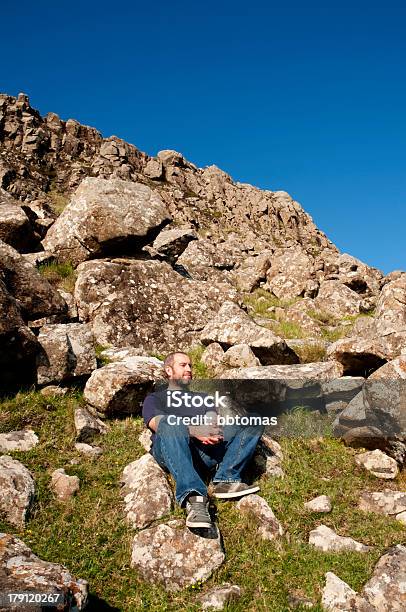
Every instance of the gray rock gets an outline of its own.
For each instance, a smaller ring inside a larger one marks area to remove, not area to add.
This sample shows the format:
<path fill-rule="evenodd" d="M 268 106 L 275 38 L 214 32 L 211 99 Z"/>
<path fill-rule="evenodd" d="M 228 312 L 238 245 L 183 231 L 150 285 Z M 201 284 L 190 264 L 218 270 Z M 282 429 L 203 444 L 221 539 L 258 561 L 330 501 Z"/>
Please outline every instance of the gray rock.
<path fill-rule="evenodd" d="M 10 451 L 26 451 L 35 447 L 39 441 L 38 437 L 33 430 L 26 429 L 24 430 L 14 431 L 0 434 L 0 452 L 6 453 Z"/>
<path fill-rule="evenodd" d="M 97 367 L 93 333 L 90 325 L 78 323 L 47 325 L 41 328 L 38 339 L 42 349 L 37 358 L 37 368 L 38 384 L 47 384 L 57 382 L 65 382 L 74 378 L 91 374 Z"/>
<path fill-rule="evenodd" d="M 385 479 L 395 479 L 399 472 L 398 466 L 396 461 L 378 449 L 375 450 L 366 452 L 356 456 L 355 459 L 356 464 L 363 467 L 372 474 L 378 478 Z"/>
<path fill-rule="evenodd" d="M 347 550 L 361 552 L 366 552 L 370 550 L 370 547 L 356 541 L 350 537 L 344 537 L 337 534 L 330 528 L 324 525 L 320 525 L 309 533 L 309 544 L 320 550 L 327 552 L 333 551 L 336 552 Z"/>
<path fill-rule="evenodd" d="M 68 387 L 60 387 L 56 385 L 51 385 L 44 387 L 39 391 L 41 395 L 46 396 L 57 396 L 62 397 L 66 395 L 68 391 Z"/>
<path fill-rule="evenodd" d="M 225 373 L 221 378 L 228 379 L 279 379 L 285 382 L 290 380 L 299 382 L 306 380 L 320 380 L 320 381 L 332 379 L 339 377 L 342 373 L 342 366 L 337 362 L 329 361 L 331 362 L 323 362 L 306 364 L 274 365 L 234 369 Z"/>
<path fill-rule="evenodd" d="M 114 362 L 94 371 L 86 384 L 84 391 L 84 396 L 87 402 L 101 413 L 110 414 L 139 414 L 141 410 L 141 404 L 147 392 L 153 388 L 155 382 L 163 379 L 162 361 L 152 357 L 132 357 L 118 362 Z"/>
<path fill-rule="evenodd" d="M 167 524 L 163 524 L 143 530 L 133 538 L 131 564 L 138 572 L 141 578 L 154 584 L 159 583 L 168 591 L 177 591 L 196 583 L 206 581 L 215 570 L 223 563 L 225 556 L 221 545 L 220 534 L 217 527 L 213 528 L 208 537 L 201 537 L 186 528 L 182 528 L 182 521 L 171 521 Z"/>
<path fill-rule="evenodd" d="M 331 499 L 325 495 L 321 495 L 317 497 L 304 504 L 304 507 L 308 510 L 318 513 L 327 513 L 331 512 L 332 508 Z"/>
<path fill-rule="evenodd" d="M 144 247 L 145 251 L 149 252 L 151 256 L 161 258 L 167 261 L 173 266 L 191 241 L 198 238 L 196 233 L 193 229 L 189 228 L 187 229 L 166 229 L 160 232 L 152 244 L 152 245 Z"/>
<path fill-rule="evenodd" d="M 121 492 L 124 498 L 124 510 L 127 520 L 133 528 L 138 529 L 144 528 L 151 524 L 152 522 L 161 518 L 170 512 L 174 504 L 173 494 L 164 472 L 149 452 L 137 460 L 129 464 L 124 468 L 121 480 L 122 480 L 123 487 Z"/>
<path fill-rule="evenodd" d="M 360 594 L 372 607 L 372 609 L 381 612 L 402 612 L 406 606 L 406 593 L 405 589 L 406 579 L 406 546 L 398 545 L 391 548 L 380 558 L 375 567 L 372 577 L 364 586 Z"/>
<path fill-rule="evenodd" d="M 158 230 L 162 225 L 170 220 L 168 212 L 158 193 L 145 185 L 116 179 L 103 180 L 99 178 L 87 177 L 82 182 L 72 197 L 70 202 L 49 230 L 43 242 L 44 248 L 56 254 L 59 259 L 71 261 L 76 264 L 114 249 L 118 251 L 131 247 L 132 251 L 137 244 L 140 249 L 147 241 L 151 233 Z"/>
<path fill-rule="evenodd" d="M 278 363 L 298 363 L 298 358 L 294 352 L 286 345 L 285 341 L 277 336 L 269 330 L 260 326 L 253 322 L 247 314 L 233 302 L 225 302 L 220 309 L 217 315 L 210 321 L 206 325 L 201 333 L 200 338 L 204 344 L 208 344 L 212 342 L 218 342 L 224 347 L 230 347 L 239 344 L 247 344 L 259 359 L 261 363 L 268 365 Z"/>
<path fill-rule="evenodd" d="M 225 606 L 238 600 L 241 595 L 241 588 L 237 585 L 233 585 L 229 583 L 223 583 L 222 585 L 214 587 L 202 595 L 199 599 L 202 606 L 201 610 L 223 610 Z"/>
<path fill-rule="evenodd" d="M 144 429 L 140 435 L 139 435 L 138 439 L 140 443 L 146 452 L 149 452 L 151 448 L 152 444 L 151 439 L 151 431 L 148 429 Z"/>
<path fill-rule="evenodd" d="M 0 188 L 0 239 L 11 246 L 20 251 L 26 251 L 31 249 L 37 241 L 30 223 L 27 216 L 17 201 L 6 192 Z"/>
<path fill-rule="evenodd" d="M 51 475 L 51 486 L 58 499 L 62 501 L 67 501 L 71 497 L 79 490 L 80 486 L 80 479 L 76 476 L 71 476 L 67 474 L 63 468 L 61 468 L 54 471 Z"/>
<path fill-rule="evenodd" d="M 256 494 L 252 494 L 244 497 L 237 502 L 236 507 L 241 513 L 246 514 L 253 515 L 258 523 L 258 532 L 261 538 L 265 540 L 273 540 L 279 538 L 283 535 L 283 529 L 266 500 Z"/>
<path fill-rule="evenodd" d="M 102 448 L 97 446 L 92 446 L 88 444 L 79 442 L 74 445 L 76 450 L 81 453 L 87 456 L 92 457 L 96 457 L 100 456 L 103 452 Z"/>
<path fill-rule="evenodd" d="M 350 610 L 354 610 L 357 594 L 354 590 L 349 587 L 349 585 L 336 576 L 333 572 L 327 572 L 325 575 L 326 579 L 326 583 L 322 593 L 322 599 L 321 601 L 323 609 L 327 612 L 337 612 L 341 611 L 346 612 Z"/>
<path fill-rule="evenodd" d="M 77 408 L 74 413 L 74 423 L 77 434 L 77 442 L 87 442 L 92 440 L 97 435 L 107 433 L 107 427 L 105 423 L 83 408 Z"/>
<path fill-rule="evenodd" d="M 20 462 L 7 455 L 0 456 L 0 510 L 5 516 L 7 521 L 11 524 L 20 528 L 24 526 L 28 511 L 33 501 L 35 489 L 34 481 L 28 469 Z"/>
<path fill-rule="evenodd" d="M 390 490 L 383 490 L 385 491 L 376 492 L 366 491 L 361 493 L 359 501 L 359 508 L 366 512 L 371 512 L 388 516 L 395 516 L 406 511 L 406 492 Z"/>
<path fill-rule="evenodd" d="M 247 344 L 236 344 L 228 349 L 224 354 L 222 358 L 222 362 L 225 366 L 233 368 L 236 367 L 254 367 L 262 365 L 259 360 L 251 349 Z"/>
<path fill-rule="evenodd" d="M 357 293 L 341 283 L 341 281 L 331 280 L 321 282 L 317 297 L 314 299 L 315 309 L 326 312 L 339 319 L 345 316 L 359 314 L 360 310 L 360 304 L 362 299 Z"/>
<path fill-rule="evenodd" d="M 14 593 L 29 592 L 34 592 L 47 594 L 52 593 L 60 593 L 63 604 L 58 606 L 58 610 L 66 612 L 77 610 L 83 610 L 86 606 L 88 595 L 88 582 L 82 579 L 76 579 L 65 566 L 45 561 L 34 555 L 24 542 L 13 535 L 0 533 L 0 561 L 2 568 L 7 568 L 2 571 L 1 580 L 2 592 Z M 34 612 L 39 612 L 43 609 L 41 605 L 30 604 L 23 608 L 19 606 L 19 610 L 30 610 Z"/>
<path fill-rule="evenodd" d="M 223 357 L 225 353 L 223 349 L 219 343 L 215 342 L 208 345 L 204 350 L 202 354 L 200 359 L 202 363 L 206 365 L 209 369 L 215 370 L 219 368 Z"/>

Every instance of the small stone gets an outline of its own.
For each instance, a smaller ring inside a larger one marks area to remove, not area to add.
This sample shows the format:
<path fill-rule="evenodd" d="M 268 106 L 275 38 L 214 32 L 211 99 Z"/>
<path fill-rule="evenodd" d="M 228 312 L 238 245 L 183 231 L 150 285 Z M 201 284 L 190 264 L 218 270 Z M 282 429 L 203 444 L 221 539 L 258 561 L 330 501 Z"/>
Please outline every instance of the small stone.
<path fill-rule="evenodd" d="M 0 434 L 0 452 L 19 451 L 28 451 L 37 445 L 39 441 L 38 437 L 33 430 L 26 429 L 28 430 L 19 430 Z"/>
<path fill-rule="evenodd" d="M 324 610 L 331 612 L 336 612 L 340 611 L 347 612 L 354 609 L 353 606 L 357 594 L 354 590 L 350 588 L 348 584 L 343 581 L 332 572 L 328 572 L 325 574 L 326 582 L 322 595 L 322 605 Z"/>
<path fill-rule="evenodd" d="M 7 455 L 0 456 L 0 512 L 5 515 L 7 522 L 18 527 L 23 527 L 27 516 L 28 511 L 33 501 L 35 489 L 34 481 L 28 469 L 20 462 Z"/>
<path fill-rule="evenodd" d="M 325 495 L 322 495 L 315 498 L 304 504 L 305 508 L 313 512 L 323 513 L 327 513 L 331 511 L 332 507 L 331 501 L 329 497 Z"/>
<path fill-rule="evenodd" d="M 78 443 L 80 442 L 76 443 L 75 444 L 75 449 L 81 453 L 85 455 L 93 457 L 100 456 L 103 452 L 102 448 L 101 448 L 97 446 L 92 446 L 88 444 L 84 443 Z"/>
<path fill-rule="evenodd" d="M 107 431 L 107 427 L 105 423 L 83 408 L 77 408 L 74 413 L 74 422 L 77 433 L 77 442 L 83 442 L 88 441 L 98 434 L 105 434 Z"/>
<path fill-rule="evenodd" d="M 71 476 L 67 475 L 64 469 L 61 468 L 54 471 L 51 476 L 51 485 L 58 499 L 62 501 L 67 501 L 73 494 L 79 490 L 80 484 L 80 479 L 76 476 Z"/>
<path fill-rule="evenodd" d="M 355 459 L 357 465 L 362 466 L 372 474 L 378 478 L 385 479 L 395 479 L 399 472 L 398 466 L 396 461 L 378 449 L 375 450 L 363 453 L 356 456 Z"/>
<path fill-rule="evenodd" d="M 350 537 L 344 537 L 337 534 L 330 528 L 325 525 L 321 525 L 309 533 L 309 544 L 313 545 L 316 548 L 328 552 L 336 552 L 346 550 L 350 550 L 360 552 L 367 552 L 370 548 L 370 547 L 356 541 Z"/>
<path fill-rule="evenodd" d="M 152 432 L 148 429 L 144 429 L 140 435 L 139 435 L 138 439 L 140 443 L 146 452 L 150 451 L 152 445 L 151 438 Z"/>
<path fill-rule="evenodd" d="M 223 610 L 224 606 L 237 600 L 241 595 L 241 588 L 237 585 L 232 585 L 229 583 L 224 583 L 220 586 L 215 586 L 200 597 L 200 601 L 202 605 L 202 610 Z"/>
<path fill-rule="evenodd" d="M 236 507 L 242 514 L 252 514 L 257 520 L 259 524 L 258 528 L 258 532 L 262 539 L 267 540 L 273 540 L 282 536 L 283 534 L 283 529 L 266 500 L 256 494 L 251 494 L 244 497 L 237 502 Z"/>
<path fill-rule="evenodd" d="M 40 393 L 44 396 L 48 397 L 49 396 L 65 396 L 68 390 L 68 388 L 60 387 L 56 385 L 48 385 L 40 390 Z"/>
<path fill-rule="evenodd" d="M 396 519 L 401 522 L 405 525 L 406 525 L 406 511 L 405 511 L 396 515 Z"/>
<path fill-rule="evenodd" d="M 359 503 L 359 508 L 364 511 L 390 516 L 397 515 L 406 511 L 406 492 L 389 490 L 383 490 L 385 491 L 375 492 L 366 491 L 361 493 Z"/>

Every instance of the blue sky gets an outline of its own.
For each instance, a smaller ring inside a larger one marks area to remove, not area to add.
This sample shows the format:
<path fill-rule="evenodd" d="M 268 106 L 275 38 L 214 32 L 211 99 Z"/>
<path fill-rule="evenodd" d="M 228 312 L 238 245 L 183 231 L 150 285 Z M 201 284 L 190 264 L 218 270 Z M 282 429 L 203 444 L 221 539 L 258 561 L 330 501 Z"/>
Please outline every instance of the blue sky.
<path fill-rule="evenodd" d="M 79 2 L 19 1 L 2 0 L 2 34 L 0 40 L 0 91 L 14 95 L 23 90 L 43 115 L 52 110 L 65 119 L 72 117 L 101 131 L 104 136 L 118 135 L 153 156 L 161 149 L 177 149 L 199 167 L 215 163 L 237 180 L 269 189 L 288 191 L 338 247 L 385 272 L 406 268 L 405 228 L 406 224 L 406 5 L 400 1 L 289 2 L 284 8 L 280 2 L 176 2 Z"/>

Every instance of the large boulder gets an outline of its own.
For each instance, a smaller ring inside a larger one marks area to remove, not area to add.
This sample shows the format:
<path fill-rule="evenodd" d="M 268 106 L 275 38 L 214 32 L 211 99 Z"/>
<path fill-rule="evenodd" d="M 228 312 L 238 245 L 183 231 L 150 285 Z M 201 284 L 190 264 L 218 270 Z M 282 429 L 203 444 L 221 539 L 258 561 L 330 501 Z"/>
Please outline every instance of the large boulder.
<path fill-rule="evenodd" d="M 270 291 L 279 298 L 287 300 L 304 295 L 308 281 L 310 280 L 313 269 L 313 260 L 309 256 L 301 247 L 296 246 L 288 249 L 284 249 L 282 253 L 277 255 L 272 258 L 272 264 L 267 273 L 267 282 L 264 288 Z"/>
<path fill-rule="evenodd" d="M 87 382 L 84 391 L 84 396 L 87 402 L 101 413 L 110 414 L 139 414 L 141 410 L 141 404 L 146 394 L 151 391 L 155 383 L 163 378 L 163 362 L 153 357 L 143 357 L 130 357 L 122 361 L 114 362 L 94 371 Z"/>
<path fill-rule="evenodd" d="M 165 223 L 170 221 L 169 213 L 157 192 L 142 184 L 115 179 L 106 179 L 88 177 L 81 182 L 70 202 L 48 232 L 43 242 L 44 248 L 56 254 L 59 259 L 77 264 L 105 253 L 124 252 L 129 249 L 140 249 L 154 237 Z"/>
<path fill-rule="evenodd" d="M 260 282 L 265 280 L 267 271 L 271 265 L 272 251 L 268 251 L 256 256 L 251 256 L 243 260 L 238 266 L 233 276 L 233 281 L 239 291 L 250 292 L 259 286 Z"/>
<path fill-rule="evenodd" d="M 46 596 L 52 593 L 59 596 L 54 602 L 57 609 L 66 612 L 70 610 L 83 610 L 86 606 L 88 594 L 88 583 L 84 580 L 75 578 L 66 567 L 40 559 L 19 539 L 13 535 L 0 533 L 0 588 L 2 593 L 21 593 L 25 592 L 42 593 Z M 26 606 L 19 606 L 18 610 L 26 610 L 39 611 L 44 608 L 40 604 L 36 605 L 31 603 Z M 49 603 L 53 600 L 49 599 Z"/>
<path fill-rule="evenodd" d="M 197 240 L 197 233 L 192 229 L 184 229 L 166 229 L 160 232 L 152 244 L 144 247 L 145 251 L 149 252 L 151 256 L 168 261 L 171 265 L 175 264 L 176 260 L 180 257 L 187 246 L 192 240 Z"/>
<path fill-rule="evenodd" d="M 271 331 L 258 325 L 235 303 L 226 301 L 221 307 L 216 316 L 207 323 L 200 335 L 201 340 L 205 345 L 217 341 L 224 349 L 235 345 L 242 344 L 247 344 L 264 365 L 297 363 L 299 360 L 296 354 L 287 346 L 286 342 Z"/>
<path fill-rule="evenodd" d="M 220 285 L 210 282 L 188 280 L 176 272 L 165 262 L 123 260 L 95 261 L 80 264 L 75 290 L 75 294 L 80 320 L 92 322 L 93 331 L 97 342 L 105 346 L 112 345 L 118 348 L 132 346 L 136 348 L 140 354 L 186 350 L 198 342 L 201 329 L 213 318 L 219 307 L 224 301 L 236 298 L 236 291 L 230 285 Z"/>
<path fill-rule="evenodd" d="M 29 219 L 17 201 L 6 192 L 0 188 L 0 239 L 11 246 L 20 251 L 27 251 L 34 247 L 36 239 L 30 223 Z"/>
<path fill-rule="evenodd" d="M 7 455 L 0 456 L 0 511 L 6 518 L 9 523 L 20 528 L 24 526 L 27 514 L 33 501 L 35 488 L 34 481 L 28 469 L 20 462 Z"/>
<path fill-rule="evenodd" d="M 354 291 L 340 282 L 335 280 L 328 280 L 320 283 L 318 294 L 314 300 L 315 308 L 326 312 L 339 319 L 345 316 L 359 314 L 360 310 L 360 305 L 362 298 Z"/>
<path fill-rule="evenodd" d="M 156 520 L 160 519 L 171 511 L 174 501 L 172 491 L 164 472 L 149 452 L 137 460 L 129 464 L 124 468 L 121 480 L 123 486 L 121 493 L 124 498 L 124 502 L 125 506 L 124 510 L 127 520 L 133 528 L 138 529 L 144 528 Z"/>
<path fill-rule="evenodd" d="M 223 563 L 225 556 L 222 548 L 220 536 L 217 526 L 210 530 L 210 537 L 203 537 L 182 526 L 182 521 L 171 521 L 167 524 L 164 523 L 141 531 L 133 538 L 131 564 L 138 572 L 142 579 L 154 584 L 159 583 L 168 591 L 177 591 L 197 583 L 205 582 L 215 570 Z"/>
<path fill-rule="evenodd" d="M 38 338 L 41 348 L 37 358 L 37 368 L 38 384 L 49 384 L 55 382 L 64 382 L 74 378 L 89 375 L 97 368 L 97 364 L 92 330 L 90 325 L 78 323 L 46 325 L 41 328 Z"/>

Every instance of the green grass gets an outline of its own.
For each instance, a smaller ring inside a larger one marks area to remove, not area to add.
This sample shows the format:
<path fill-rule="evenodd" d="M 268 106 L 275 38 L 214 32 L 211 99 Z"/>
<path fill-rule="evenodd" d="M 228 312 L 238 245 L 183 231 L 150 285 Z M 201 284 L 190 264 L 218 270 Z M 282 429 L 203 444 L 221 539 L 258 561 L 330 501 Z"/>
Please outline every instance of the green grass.
<path fill-rule="evenodd" d="M 209 369 L 205 364 L 201 362 L 201 357 L 206 347 L 202 345 L 196 345 L 185 352 L 190 356 L 192 363 L 192 367 L 193 377 L 196 379 L 205 379 L 212 378 L 212 375 Z"/>
<path fill-rule="evenodd" d="M 292 305 L 302 298 L 294 298 L 290 300 L 282 300 L 278 298 L 273 294 L 263 289 L 258 288 L 251 293 L 244 294 L 243 299 L 245 305 L 251 307 L 255 315 L 260 315 L 265 317 L 274 318 L 274 314 L 267 311 L 271 307 L 277 307 L 286 308 Z"/>
<path fill-rule="evenodd" d="M 110 422 L 109 432 L 94 441 L 103 448 L 103 456 L 93 460 L 79 455 L 74 448 L 73 409 L 84 404 L 80 392 L 63 397 L 46 398 L 34 392 L 20 395 L 0 403 L 0 432 L 31 425 L 41 439 L 39 445 L 30 451 L 11 453 L 33 473 L 36 484 L 36 498 L 32 513 L 24 529 L 16 529 L 3 522 L 0 530 L 17 534 L 41 558 L 66 565 L 73 574 L 89 581 L 92 599 L 89 611 L 102 609 L 97 597 L 113 608 L 125 612 L 148 610 L 152 612 L 196 611 L 200 609 L 197 598 L 200 592 L 227 581 L 240 585 L 243 591 L 241 599 L 227 609 L 235 611 L 288 612 L 288 589 L 295 589 L 319 603 L 326 570 L 332 571 L 358 591 L 371 575 L 375 562 L 388 546 L 406 542 L 406 531 L 401 524 L 386 517 L 366 514 L 356 509 L 360 491 L 385 489 L 389 483 L 379 481 L 355 465 L 354 456 L 358 451 L 346 448 L 337 440 L 318 436 L 312 439 L 287 437 L 280 440 L 283 449 L 285 478 L 269 478 L 261 480 L 261 495 L 267 500 L 284 527 L 286 535 L 280 542 L 265 542 L 259 539 L 253 517 L 241 516 L 231 502 L 218 502 L 218 519 L 224 541 L 226 561 L 207 583 L 169 595 L 159 585 L 143 583 L 130 566 L 132 530 L 123 519 L 119 480 L 124 467 L 145 453 L 137 440 L 143 424 L 139 416 Z M 323 522 L 342 535 L 349 535 L 374 547 L 369 553 L 322 553 L 307 545 L 309 531 Z M 56 501 L 49 488 L 51 471 L 63 467 L 68 474 L 80 476 L 81 485 L 77 495 L 65 504 Z M 322 493 L 332 497 L 333 511 L 326 515 L 311 514 L 304 510 L 303 503 Z M 308 432 L 308 423 L 299 409 L 292 417 L 300 435 Z M 391 487 L 404 488 L 406 480 L 402 475 Z M 68 463 L 73 458 L 80 458 L 78 466 Z M 176 510 L 174 514 L 181 517 L 182 511 Z M 321 611 L 319 604 L 313 610 Z"/>
<path fill-rule="evenodd" d="M 50 201 L 51 206 L 56 215 L 60 215 L 66 207 L 69 202 L 69 196 L 59 192 L 55 188 L 51 188 L 47 195 Z"/>
<path fill-rule="evenodd" d="M 53 285 L 68 292 L 73 292 L 76 280 L 76 272 L 72 262 L 60 262 L 56 261 L 56 262 L 41 264 L 38 267 L 39 273 Z"/>
<path fill-rule="evenodd" d="M 97 343 L 95 345 L 95 351 L 97 363 L 97 367 L 101 367 L 105 365 L 107 365 L 112 362 L 109 358 L 102 354 L 108 347 Z"/>
<path fill-rule="evenodd" d="M 324 361 L 326 358 L 326 347 L 320 342 L 308 342 L 294 348 L 295 353 L 299 356 L 300 363 L 311 363 Z"/>

